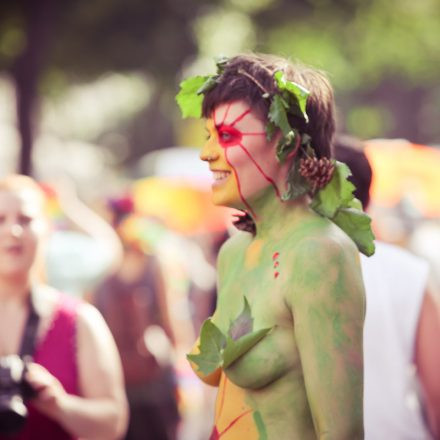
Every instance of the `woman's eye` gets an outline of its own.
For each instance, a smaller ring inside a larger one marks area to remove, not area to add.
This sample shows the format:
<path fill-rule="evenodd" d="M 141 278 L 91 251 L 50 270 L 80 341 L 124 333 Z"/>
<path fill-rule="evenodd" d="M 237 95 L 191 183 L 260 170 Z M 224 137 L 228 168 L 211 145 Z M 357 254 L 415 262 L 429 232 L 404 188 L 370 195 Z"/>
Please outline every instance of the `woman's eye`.
<path fill-rule="evenodd" d="M 223 131 L 225 132 L 221 132 L 219 137 L 220 137 L 221 140 L 226 141 L 226 142 L 231 140 L 232 138 L 231 134 L 227 132 Z"/>
<path fill-rule="evenodd" d="M 220 143 L 230 146 L 235 145 L 240 143 L 242 135 L 241 134 L 238 130 L 232 127 L 224 127 L 222 126 L 218 128 L 218 136 Z"/>
<path fill-rule="evenodd" d="M 27 216 L 20 216 L 19 221 L 20 225 L 25 226 L 29 225 L 31 223 L 32 219 L 31 217 Z"/>

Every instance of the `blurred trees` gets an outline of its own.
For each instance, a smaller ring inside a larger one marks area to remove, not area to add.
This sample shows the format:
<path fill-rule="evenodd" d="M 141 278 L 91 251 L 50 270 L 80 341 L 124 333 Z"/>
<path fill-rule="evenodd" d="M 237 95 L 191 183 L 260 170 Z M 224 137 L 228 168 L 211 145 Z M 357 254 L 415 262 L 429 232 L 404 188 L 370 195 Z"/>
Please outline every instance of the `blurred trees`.
<path fill-rule="evenodd" d="M 32 123 L 39 97 L 48 98 L 63 91 L 70 83 L 91 81 L 108 72 L 142 72 L 151 80 L 154 92 L 148 107 L 118 129 L 127 138 L 130 150 L 127 160 L 134 161 L 147 150 L 174 145 L 174 119 L 178 117 L 173 98 L 182 69 L 212 69 L 214 63 L 206 61 L 221 52 L 228 55 L 244 50 L 272 52 L 296 58 L 326 70 L 335 86 L 341 127 L 361 137 L 405 137 L 415 142 L 428 143 L 440 142 L 440 87 L 437 79 L 440 75 L 440 30 L 440 3 L 436 0 L 259 0 L 164 0 L 160 2 L 140 0 L 64 0 L 60 2 L 53 0 L 3 0 L 0 4 L 0 69 L 11 74 L 16 85 L 18 121 L 22 138 L 21 172 L 31 172 Z M 105 132 L 95 140 L 105 145 Z"/>

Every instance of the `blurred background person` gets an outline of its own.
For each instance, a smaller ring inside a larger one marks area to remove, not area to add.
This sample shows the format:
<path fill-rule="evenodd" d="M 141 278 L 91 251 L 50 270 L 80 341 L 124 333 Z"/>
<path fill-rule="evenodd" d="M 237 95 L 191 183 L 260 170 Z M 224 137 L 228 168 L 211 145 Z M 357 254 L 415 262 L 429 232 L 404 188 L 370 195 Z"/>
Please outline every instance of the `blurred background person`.
<path fill-rule="evenodd" d="M 2 363 L 0 389 L 1 414 L 0 439 L 51 439 L 55 440 L 80 438 L 97 439 L 118 439 L 126 432 L 127 410 L 120 360 L 112 337 L 102 317 L 94 307 L 81 301 L 68 297 L 41 283 L 41 268 L 37 264 L 40 258 L 47 224 L 43 214 L 44 196 L 39 186 L 29 176 L 11 175 L 0 180 L 0 359 Z M 27 371 L 23 373 L 24 380 L 34 391 L 35 396 L 27 402 L 28 417 L 25 408 L 15 405 L 16 397 L 11 399 L 9 408 L 4 404 L 8 402 L 8 384 L 17 380 L 12 365 L 22 363 L 16 355 L 32 355 L 34 361 L 27 363 Z M 12 418 L 17 422 L 25 420 L 19 432 L 7 437 L 2 430 L 8 428 L 6 421 Z"/>
<path fill-rule="evenodd" d="M 128 197 L 112 200 L 109 204 L 113 214 L 113 224 L 123 244 L 124 253 L 121 263 L 114 274 L 101 282 L 93 296 L 94 303 L 102 313 L 114 337 L 121 356 L 130 411 L 129 427 L 126 436 L 126 440 L 139 440 L 147 438 L 154 440 L 176 440 L 179 417 L 177 403 L 177 385 L 172 363 L 172 348 L 175 339 L 170 325 L 164 281 L 158 259 L 146 247 L 145 243 L 133 231 L 136 215 L 133 211 L 133 201 Z"/>
<path fill-rule="evenodd" d="M 45 249 L 45 271 L 49 285 L 71 295 L 86 298 L 101 280 L 115 269 L 119 264 L 122 257 L 122 247 L 118 236 L 110 224 L 100 215 L 81 200 L 76 191 L 75 183 L 66 176 L 59 176 L 56 180 L 43 186 L 48 200 L 48 213 L 51 218 L 52 230 Z"/>
<path fill-rule="evenodd" d="M 429 266 L 427 262 L 400 247 L 376 240 L 376 253 L 371 258 L 361 258 L 367 301 L 366 318 L 364 330 L 364 412 L 365 436 L 367 440 L 389 439 L 400 440 L 440 438 L 440 311 L 428 286 Z M 347 135 L 339 135 L 334 142 L 334 154 L 336 159 L 346 163 L 352 172 L 350 179 L 356 187 L 354 194 L 361 202 L 364 209 L 368 208 L 370 200 L 369 192 L 373 174 L 361 141 Z"/>

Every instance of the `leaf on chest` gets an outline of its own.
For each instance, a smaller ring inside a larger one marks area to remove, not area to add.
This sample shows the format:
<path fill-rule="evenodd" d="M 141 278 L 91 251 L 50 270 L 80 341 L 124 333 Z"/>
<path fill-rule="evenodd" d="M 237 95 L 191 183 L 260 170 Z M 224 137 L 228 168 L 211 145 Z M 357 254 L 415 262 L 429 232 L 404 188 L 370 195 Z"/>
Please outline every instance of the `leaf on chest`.
<path fill-rule="evenodd" d="M 222 365 L 222 351 L 226 343 L 226 338 L 217 326 L 212 323 L 211 319 L 206 319 L 202 326 L 200 334 L 200 342 L 199 347 L 200 353 L 196 354 L 188 354 L 187 359 L 193 362 L 197 365 L 199 371 L 206 375 L 209 375 Z"/>

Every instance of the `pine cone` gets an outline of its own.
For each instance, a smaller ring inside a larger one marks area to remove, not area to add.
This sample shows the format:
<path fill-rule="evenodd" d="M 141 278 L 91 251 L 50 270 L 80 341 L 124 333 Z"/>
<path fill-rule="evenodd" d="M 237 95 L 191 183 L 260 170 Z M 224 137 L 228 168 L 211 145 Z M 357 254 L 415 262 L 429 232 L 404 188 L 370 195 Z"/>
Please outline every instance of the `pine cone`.
<path fill-rule="evenodd" d="M 319 189 L 323 189 L 331 179 L 334 171 L 334 164 L 332 160 L 328 158 L 323 158 L 319 159 L 315 157 L 313 158 L 304 158 L 300 160 L 299 172 L 311 185 L 313 193 Z"/>

